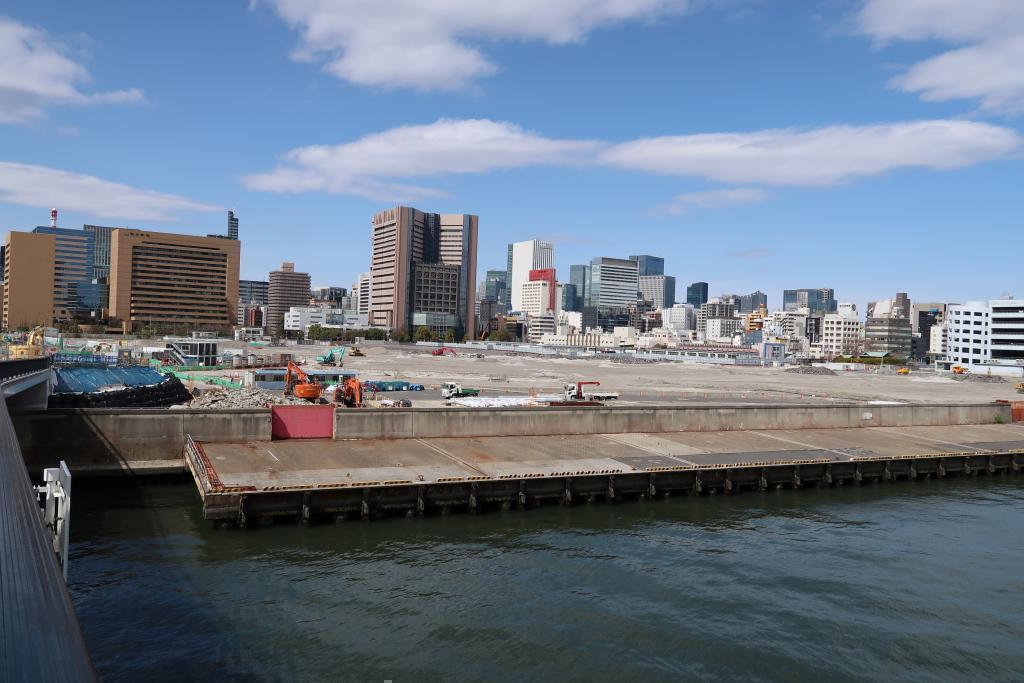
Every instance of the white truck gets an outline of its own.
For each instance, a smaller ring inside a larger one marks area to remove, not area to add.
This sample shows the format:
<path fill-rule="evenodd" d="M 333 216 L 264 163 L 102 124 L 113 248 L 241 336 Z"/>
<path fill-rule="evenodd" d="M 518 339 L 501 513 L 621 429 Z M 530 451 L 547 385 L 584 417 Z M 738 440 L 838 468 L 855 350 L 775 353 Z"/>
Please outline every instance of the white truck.
<path fill-rule="evenodd" d="M 614 400 L 619 398 L 619 394 L 615 392 L 585 390 L 584 387 L 589 385 L 596 386 L 601 384 L 596 381 L 583 381 L 572 383 L 566 383 L 563 387 L 565 399 L 568 401 L 593 401 Z"/>
<path fill-rule="evenodd" d="M 460 384 L 452 382 L 447 382 L 443 384 L 441 389 L 442 397 L 446 399 L 468 397 L 478 396 L 480 393 L 480 389 L 463 388 Z"/>

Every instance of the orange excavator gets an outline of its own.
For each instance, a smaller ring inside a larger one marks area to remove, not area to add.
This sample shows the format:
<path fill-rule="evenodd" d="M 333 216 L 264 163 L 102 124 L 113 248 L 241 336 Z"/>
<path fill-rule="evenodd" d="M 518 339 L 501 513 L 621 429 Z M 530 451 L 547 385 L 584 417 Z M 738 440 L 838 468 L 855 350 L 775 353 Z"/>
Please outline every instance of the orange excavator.
<path fill-rule="evenodd" d="M 348 407 L 363 407 L 363 390 L 362 383 L 354 377 L 347 377 L 343 382 L 335 391 L 335 403 L 340 403 Z"/>
<path fill-rule="evenodd" d="M 288 362 L 285 380 L 285 387 L 284 391 L 285 395 L 292 395 L 315 403 L 321 397 L 323 389 L 320 384 L 311 378 L 298 366 L 292 362 Z"/>

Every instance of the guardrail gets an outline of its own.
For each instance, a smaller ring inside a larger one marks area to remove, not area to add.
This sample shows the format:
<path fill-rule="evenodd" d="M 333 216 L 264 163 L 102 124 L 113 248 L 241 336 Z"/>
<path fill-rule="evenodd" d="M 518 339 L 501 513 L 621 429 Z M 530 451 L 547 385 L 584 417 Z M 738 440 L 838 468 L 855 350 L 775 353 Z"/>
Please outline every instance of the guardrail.
<path fill-rule="evenodd" d="M 53 538 L 47 534 L 43 519 L 4 400 L 0 400 L 0 681 L 92 681 L 95 676 L 57 557 Z M 0 382 L 48 368 L 48 358 L 15 360 L 0 363 Z M 55 506 L 54 527 L 58 526 Z"/>

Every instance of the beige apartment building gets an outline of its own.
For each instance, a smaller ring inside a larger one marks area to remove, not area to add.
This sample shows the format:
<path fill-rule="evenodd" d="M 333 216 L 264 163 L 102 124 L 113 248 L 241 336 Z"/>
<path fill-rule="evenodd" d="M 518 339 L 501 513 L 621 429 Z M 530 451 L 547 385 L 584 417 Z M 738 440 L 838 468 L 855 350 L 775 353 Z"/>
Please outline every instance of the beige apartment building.
<path fill-rule="evenodd" d="M 165 233 L 120 227 L 112 232 L 111 251 L 109 309 L 111 319 L 120 322 L 125 329 L 146 325 L 160 326 L 185 325 L 201 329 L 231 329 L 236 322 L 241 244 L 238 240 Z"/>
<path fill-rule="evenodd" d="M 285 315 L 291 307 L 306 307 L 310 305 L 311 295 L 311 278 L 309 273 L 295 271 L 294 262 L 282 262 L 280 269 L 269 273 L 268 284 L 267 330 L 271 334 L 284 334 L 284 319 Z"/>
<path fill-rule="evenodd" d="M 411 331 L 414 326 L 425 325 L 440 333 L 448 329 L 459 328 L 471 338 L 475 337 L 476 318 L 475 313 L 476 263 L 478 216 L 464 214 L 437 214 L 423 212 L 411 207 L 398 206 L 378 213 L 372 217 L 372 248 L 370 278 L 369 322 L 373 325 L 395 329 L 404 328 Z M 427 268 L 428 265 L 447 266 L 452 268 Z M 454 288 L 450 286 L 452 279 L 458 277 Z"/>
<path fill-rule="evenodd" d="M 54 275 L 56 252 L 56 238 L 51 234 L 41 234 L 11 231 L 6 237 L 4 250 L 2 327 L 7 330 L 14 330 L 20 327 L 51 326 L 54 318 Z"/>

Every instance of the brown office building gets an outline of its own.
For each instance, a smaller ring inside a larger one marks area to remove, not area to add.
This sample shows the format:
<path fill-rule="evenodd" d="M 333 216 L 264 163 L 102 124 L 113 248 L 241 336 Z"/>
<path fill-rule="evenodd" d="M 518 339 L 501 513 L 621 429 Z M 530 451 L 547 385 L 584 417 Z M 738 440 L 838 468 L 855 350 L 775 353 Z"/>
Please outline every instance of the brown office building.
<path fill-rule="evenodd" d="M 126 329 L 142 326 L 169 327 L 182 325 L 197 329 L 231 329 L 236 323 L 241 242 L 222 238 L 163 233 L 125 228 L 113 230 L 111 249 L 109 308 L 111 318 L 121 322 Z"/>
<path fill-rule="evenodd" d="M 302 307 L 309 306 L 311 295 L 311 279 L 309 273 L 295 272 L 294 263 L 290 262 L 283 262 L 280 269 L 269 273 L 268 283 L 267 329 L 270 334 L 279 335 L 283 334 L 284 315 L 291 307 L 296 306 Z"/>
<path fill-rule="evenodd" d="M 4 245 L 2 323 L 4 330 L 14 330 L 20 327 L 51 326 L 54 318 L 54 276 L 56 252 L 56 238 L 51 234 L 26 233 L 13 231 L 8 234 Z"/>
<path fill-rule="evenodd" d="M 396 207 L 376 214 L 372 220 L 371 286 L 369 313 L 369 324 L 395 329 L 404 328 L 410 332 L 419 325 L 425 325 L 439 334 L 453 328 L 474 339 L 476 324 L 475 305 L 478 216 L 465 214 L 438 214 L 426 213 L 410 207 Z M 428 265 L 448 266 L 444 268 L 419 267 Z"/>

